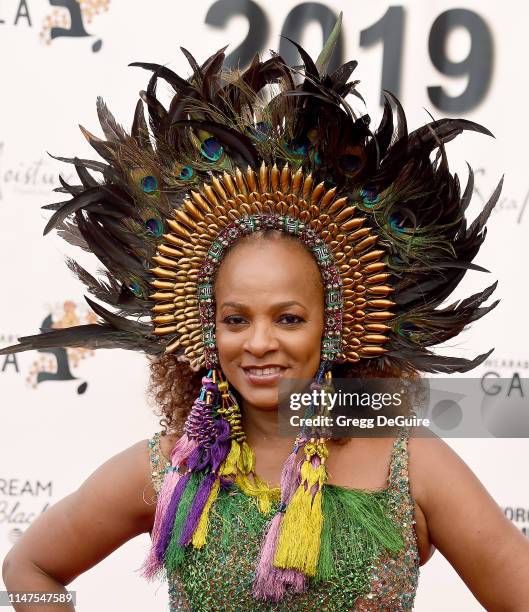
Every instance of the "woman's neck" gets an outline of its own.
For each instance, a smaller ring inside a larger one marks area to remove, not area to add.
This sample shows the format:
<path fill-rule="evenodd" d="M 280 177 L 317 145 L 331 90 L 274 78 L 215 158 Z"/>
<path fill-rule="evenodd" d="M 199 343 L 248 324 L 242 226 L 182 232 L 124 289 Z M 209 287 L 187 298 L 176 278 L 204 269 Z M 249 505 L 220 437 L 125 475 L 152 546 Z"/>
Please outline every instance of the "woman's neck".
<path fill-rule="evenodd" d="M 280 452 L 284 449 L 286 457 L 293 444 L 293 438 L 288 436 L 280 435 L 278 424 L 278 410 L 260 410 L 254 407 L 248 407 L 243 402 L 242 413 L 242 418 L 243 428 L 249 444 L 253 448 L 265 445 Z"/>

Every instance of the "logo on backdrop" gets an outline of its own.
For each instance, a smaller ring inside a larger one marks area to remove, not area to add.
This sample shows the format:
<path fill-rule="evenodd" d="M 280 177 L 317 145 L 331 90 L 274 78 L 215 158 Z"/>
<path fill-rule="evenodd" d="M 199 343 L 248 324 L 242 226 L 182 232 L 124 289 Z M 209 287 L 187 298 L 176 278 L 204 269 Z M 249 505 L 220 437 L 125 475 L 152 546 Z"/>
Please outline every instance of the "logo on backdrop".
<path fill-rule="evenodd" d="M 529 203 L 529 188 L 523 187 L 520 193 L 514 195 L 507 193 L 503 190 L 499 200 L 493 209 L 491 214 L 494 215 L 502 213 L 515 216 L 515 224 L 521 224 L 524 220 L 524 214 L 527 218 L 529 214 L 525 212 Z M 474 193 L 484 206 L 491 194 L 481 190 L 477 183 L 474 186 Z M 488 175 L 495 177 L 496 172 L 488 172 L 485 168 L 481 167 L 473 170 L 476 177 Z"/>
<path fill-rule="evenodd" d="M 514 506 L 508 506 L 503 508 L 504 513 L 506 517 L 514 523 L 526 537 L 529 537 L 529 508 L 520 507 Z"/>
<path fill-rule="evenodd" d="M 8 542 L 14 544 L 22 535 L 32 522 L 50 506 L 53 488 L 53 481 L 42 481 L 38 479 L 10 478 L 0 478 L 0 526 Z"/>
<path fill-rule="evenodd" d="M 110 0 L 48 0 L 51 10 L 43 17 L 41 29 L 39 35 L 42 42 L 49 45 L 55 39 L 63 37 L 78 38 L 91 38 L 95 36 L 87 30 L 96 16 L 104 12 L 108 11 Z M 34 11 L 43 10 L 35 0 L 17 0 L 11 10 L 2 9 L 0 13 L 0 24 L 32 28 L 34 21 Z M 91 44 L 92 52 L 98 52 L 102 46 L 102 39 L 98 38 Z"/>
<path fill-rule="evenodd" d="M 480 402 L 481 422 L 484 427 L 483 433 L 486 438 L 490 435 L 498 437 L 515 437 L 509 428 L 516 427 L 516 431 L 523 437 L 529 436 L 529 416 L 527 408 L 527 399 L 529 392 L 527 385 L 529 365 L 529 360 L 525 358 L 505 357 L 498 356 L 486 360 L 476 372 L 475 377 L 480 379 L 480 386 L 483 393 Z M 444 432 L 446 436 L 457 430 L 461 431 L 470 417 L 469 426 L 472 421 L 473 410 L 466 409 L 465 396 L 460 393 L 451 393 L 444 391 L 441 400 L 437 403 L 433 403 L 430 416 L 433 424 Z M 435 392 L 435 384 L 432 394 L 432 399 Z"/>
<path fill-rule="evenodd" d="M 94 355 L 94 351 L 82 348 L 59 348 L 55 349 L 38 349 L 38 355 L 29 368 L 26 374 L 26 383 L 36 390 L 43 383 L 73 381 L 79 381 L 77 388 L 77 394 L 84 394 L 88 387 L 88 382 L 79 378 L 73 374 L 83 360 Z M 45 317 L 40 326 L 41 331 L 50 331 L 56 329 L 62 329 L 82 324 L 94 324 L 98 321 L 96 316 L 91 310 L 82 307 L 72 301 L 68 300 Z M 21 373 L 20 363 L 21 355 L 14 354 L 3 357 L 3 364 L 0 360 L 0 372 L 5 373 L 10 372 Z M 2 344 L 15 342 L 16 338 L 9 334 L 0 337 Z M 36 355 L 32 352 L 28 354 Z"/>
<path fill-rule="evenodd" d="M 4 142 L 0 141 L 0 200 L 6 200 L 13 194 L 45 196 L 47 204 L 52 194 L 52 189 L 57 185 L 59 173 L 68 184 L 75 181 L 75 174 L 70 170 L 70 166 L 63 165 L 58 169 L 51 169 L 50 164 L 51 158 L 47 157 L 30 160 L 26 160 L 15 162 L 10 155 Z M 7 165 L 4 160 L 12 163 Z"/>

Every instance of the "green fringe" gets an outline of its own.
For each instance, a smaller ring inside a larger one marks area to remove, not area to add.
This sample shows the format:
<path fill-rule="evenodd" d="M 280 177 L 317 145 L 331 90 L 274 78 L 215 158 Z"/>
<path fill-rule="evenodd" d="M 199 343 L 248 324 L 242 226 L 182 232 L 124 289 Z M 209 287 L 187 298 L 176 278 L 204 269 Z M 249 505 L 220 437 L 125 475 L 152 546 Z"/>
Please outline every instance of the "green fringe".
<path fill-rule="evenodd" d="M 251 538 L 264 536 L 265 530 L 269 520 L 273 517 L 276 511 L 275 505 L 272 506 L 270 513 L 264 514 L 260 512 L 257 499 L 243 494 L 239 489 L 235 489 L 218 498 L 214 508 L 215 514 L 219 516 L 222 527 L 221 530 L 221 540 L 223 545 L 229 547 L 233 536 L 233 527 L 234 523 L 239 523 L 248 532 L 248 536 Z"/>
<path fill-rule="evenodd" d="M 337 566 L 336 560 L 346 558 L 358 577 L 358 593 L 365 591 L 369 577 L 364 570 L 383 552 L 397 552 L 405 546 L 399 526 L 387 514 L 388 498 L 387 491 L 377 492 L 347 489 L 327 484 L 323 488 L 323 507 L 324 519 L 321 537 L 321 545 L 316 576 L 310 581 L 316 583 L 338 579 L 345 569 Z M 275 506 L 267 516 L 259 512 L 255 499 L 247 496 L 236 489 L 220 495 L 211 513 L 221 522 L 217 534 L 221 547 L 227 551 L 234 546 L 233 538 L 234 526 L 239 524 L 235 530 L 246 534 L 250 540 L 264 535 L 269 518 L 275 514 Z M 166 557 L 166 568 L 171 572 L 182 563 L 186 549 L 177 545 L 183 524 L 203 476 L 202 474 L 192 474 L 179 504 Z M 203 554 L 210 555 L 206 549 Z"/>
<path fill-rule="evenodd" d="M 320 554 L 318 562 L 317 571 L 314 580 L 319 582 L 331 579 L 334 575 L 334 563 L 332 546 L 333 536 L 332 521 L 330 520 L 331 506 L 328 485 L 323 488 L 323 525 L 321 535 Z"/>
<path fill-rule="evenodd" d="M 358 490 L 350 490 L 326 484 L 324 488 L 323 504 L 324 516 L 320 554 L 315 582 L 330 580 L 336 576 L 333 553 L 333 545 L 339 536 L 337 530 L 346 528 L 350 538 L 349 542 L 350 560 L 354 566 L 366 566 L 375 557 L 383 551 L 397 552 L 403 548 L 404 541 L 398 525 L 387 515 L 387 496 L 382 492 L 373 492 Z"/>
<path fill-rule="evenodd" d="M 205 475 L 193 472 L 183 492 L 178 506 L 173 525 L 170 541 L 166 552 L 165 561 L 165 566 L 168 573 L 174 571 L 183 561 L 185 554 L 185 548 L 178 545 L 179 540 L 185 520 L 187 516 L 201 481 Z"/>

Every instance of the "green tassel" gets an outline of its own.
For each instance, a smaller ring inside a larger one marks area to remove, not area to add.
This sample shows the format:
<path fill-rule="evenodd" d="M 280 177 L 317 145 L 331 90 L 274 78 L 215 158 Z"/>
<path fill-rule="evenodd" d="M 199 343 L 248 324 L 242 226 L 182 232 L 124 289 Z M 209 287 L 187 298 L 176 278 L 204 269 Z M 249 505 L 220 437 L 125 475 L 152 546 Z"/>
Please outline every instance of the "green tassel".
<path fill-rule="evenodd" d="M 334 561 L 332 551 L 332 526 L 331 515 L 332 511 L 330 497 L 326 485 L 323 490 L 323 523 L 321 537 L 320 552 L 316 574 L 314 578 L 315 582 L 323 581 L 331 579 L 334 575 Z"/>
<path fill-rule="evenodd" d="M 170 540 L 166 553 L 165 560 L 165 566 L 168 573 L 172 572 L 182 563 L 185 553 L 185 547 L 181 547 L 178 543 L 185 520 L 188 514 L 194 498 L 204 475 L 193 472 L 182 494 L 176 513 Z"/>
<path fill-rule="evenodd" d="M 332 579 L 337 577 L 333 554 L 333 544 L 338 536 L 337 531 L 345 525 L 349 526 L 348 548 L 352 564 L 356 567 L 366 567 L 372 560 L 385 551 L 396 553 L 404 547 L 404 541 L 399 527 L 388 515 L 386 492 L 376 492 L 346 489 L 326 484 L 323 490 L 323 500 L 324 520 L 321 539 L 321 546 L 316 575 L 313 579 L 317 582 Z"/>

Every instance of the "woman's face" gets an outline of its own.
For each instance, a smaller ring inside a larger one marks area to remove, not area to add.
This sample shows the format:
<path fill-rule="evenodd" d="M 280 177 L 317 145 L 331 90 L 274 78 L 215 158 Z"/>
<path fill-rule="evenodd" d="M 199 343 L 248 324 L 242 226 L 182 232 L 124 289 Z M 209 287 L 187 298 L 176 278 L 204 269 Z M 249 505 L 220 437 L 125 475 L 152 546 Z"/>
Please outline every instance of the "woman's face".
<path fill-rule="evenodd" d="M 216 315 L 216 336 L 220 365 L 229 382 L 242 396 L 245 408 L 272 410 L 278 407 L 278 383 L 281 378 L 300 379 L 311 379 L 318 369 L 323 328 L 323 289 L 319 269 L 314 259 L 301 243 L 276 235 L 270 237 L 262 236 L 241 242 L 229 252 L 220 266 L 215 285 Z"/>

